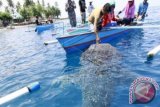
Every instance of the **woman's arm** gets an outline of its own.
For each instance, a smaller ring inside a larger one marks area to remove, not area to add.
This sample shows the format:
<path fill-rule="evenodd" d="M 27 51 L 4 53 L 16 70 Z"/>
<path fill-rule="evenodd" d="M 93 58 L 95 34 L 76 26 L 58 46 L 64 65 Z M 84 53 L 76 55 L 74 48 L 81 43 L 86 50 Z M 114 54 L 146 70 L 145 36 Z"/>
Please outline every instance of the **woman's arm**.
<path fill-rule="evenodd" d="M 118 14 L 118 15 L 122 13 L 125 9 L 125 8 L 124 6 L 123 10 L 119 11 Z"/>
<path fill-rule="evenodd" d="M 94 23 L 94 30 L 96 38 L 96 44 L 100 44 L 99 43 L 100 38 L 99 40 L 98 30 L 97 27 L 99 18 L 95 18 Z"/>

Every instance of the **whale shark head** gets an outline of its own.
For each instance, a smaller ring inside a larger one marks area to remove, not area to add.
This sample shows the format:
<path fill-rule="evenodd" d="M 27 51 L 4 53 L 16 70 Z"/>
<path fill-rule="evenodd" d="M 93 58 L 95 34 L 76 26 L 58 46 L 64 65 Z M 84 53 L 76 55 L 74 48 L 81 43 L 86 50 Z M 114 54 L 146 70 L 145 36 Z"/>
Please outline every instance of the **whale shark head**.
<path fill-rule="evenodd" d="M 120 67 L 122 58 L 121 54 L 117 51 L 117 49 L 109 44 L 97 44 L 99 45 L 93 44 L 95 45 L 92 45 L 82 54 L 81 59 L 81 64 L 84 65 L 83 68 L 88 71 L 92 70 L 93 68 L 93 71 L 92 72 L 88 72 L 85 74 L 89 74 L 89 73 L 93 74 L 93 72 L 97 72 L 95 73 L 99 74 L 103 73 L 102 74 L 107 71 L 109 72 L 113 71 L 114 73 L 118 72 Z"/>
<path fill-rule="evenodd" d="M 109 44 L 93 44 L 95 45 L 91 45 L 88 50 L 87 50 L 82 54 L 81 61 L 82 64 L 86 62 L 84 61 L 89 61 L 94 64 L 97 65 L 102 65 L 100 66 L 104 65 L 107 65 L 111 63 L 119 62 L 121 58 L 121 57 L 120 53 L 115 49 L 117 48 L 115 48 Z"/>

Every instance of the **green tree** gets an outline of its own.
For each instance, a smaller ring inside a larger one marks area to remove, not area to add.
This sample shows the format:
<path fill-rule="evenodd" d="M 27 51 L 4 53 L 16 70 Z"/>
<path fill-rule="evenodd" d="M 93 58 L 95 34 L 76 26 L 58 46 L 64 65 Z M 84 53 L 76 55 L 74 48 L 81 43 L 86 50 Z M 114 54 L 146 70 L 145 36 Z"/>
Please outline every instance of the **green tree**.
<path fill-rule="evenodd" d="M 58 2 L 55 2 L 54 5 L 56 7 L 58 7 Z"/>
<path fill-rule="evenodd" d="M 40 2 L 41 1 L 37 0 L 37 4 L 40 4 Z"/>
<path fill-rule="evenodd" d="M 25 0 L 24 3 L 24 7 L 28 7 L 36 4 L 32 1 L 34 0 Z"/>
<path fill-rule="evenodd" d="M 54 13 L 57 18 L 61 15 L 61 10 L 60 12 L 59 8 L 55 8 L 55 12 Z"/>
<path fill-rule="evenodd" d="M 18 1 L 16 5 L 17 12 L 19 12 L 21 8 L 21 5 L 19 1 Z"/>
<path fill-rule="evenodd" d="M 47 4 L 48 8 L 52 8 L 51 7 L 49 3 Z"/>
<path fill-rule="evenodd" d="M 51 8 L 49 4 L 48 6 L 45 10 L 44 12 L 47 18 L 50 16 L 56 17 L 55 16 L 58 18 L 61 13 L 59 9 L 59 8 L 54 7 L 53 5 Z"/>
<path fill-rule="evenodd" d="M 30 8 L 26 7 L 27 8 L 23 7 L 25 8 L 20 9 L 20 15 L 25 19 L 29 20 L 32 15 L 32 12 Z"/>
<path fill-rule="evenodd" d="M 45 3 L 44 0 L 42 0 L 42 6 L 45 7 Z"/>
<path fill-rule="evenodd" d="M 51 14 L 54 18 L 55 16 L 55 11 L 56 9 L 53 5 L 51 8 Z"/>
<path fill-rule="evenodd" d="M 11 17 L 10 13 L 6 12 L 0 12 L 0 20 L 2 20 L 3 24 L 4 27 L 8 26 L 12 19 L 12 15 Z"/>
<path fill-rule="evenodd" d="M 41 5 L 39 4 L 40 5 L 36 5 L 31 7 L 32 13 L 33 16 L 37 16 L 42 17 L 42 15 L 43 9 Z"/>
<path fill-rule="evenodd" d="M 7 0 L 8 4 L 8 7 L 9 5 L 12 9 L 14 6 L 14 4 L 12 0 Z"/>
<path fill-rule="evenodd" d="M 47 19 L 49 16 L 55 17 L 56 15 L 57 19 L 61 13 L 58 7 L 56 7 L 52 6 L 48 3 L 47 5 L 49 6 L 45 7 L 44 0 L 42 0 L 42 6 L 39 1 L 40 0 L 37 0 L 37 1 L 36 5 L 32 0 L 25 0 L 23 7 L 23 8 L 20 9 L 20 13 L 21 15 L 24 19 L 28 19 L 33 16 L 35 17 L 36 16 L 41 17 L 45 15 Z M 58 6 L 58 4 L 56 5 Z"/>
<path fill-rule="evenodd" d="M 48 18 L 52 13 L 52 11 L 50 7 L 47 7 L 44 11 L 45 16 Z"/>
<path fill-rule="evenodd" d="M 9 8 L 7 5 L 5 8 L 5 12 L 10 13 Z"/>
<path fill-rule="evenodd" d="M 37 4 L 36 7 L 39 12 L 43 13 L 44 12 L 44 8 L 41 4 Z"/>
<path fill-rule="evenodd" d="M 0 12 L 0 19 L 4 21 L 5 20 L 9 21 L 12 20 L 12 16 L 7 12 Z"/>
<path fill-rule="evenodd" d="M 11 9 L 12 10 L 8 12 L 11 12 L 13 15 L 14 13 L 14 4 L 12 0 L 7 0 L 8 4 L 8 5 Z M 8 10 L 9 10 L 9 9 L 8 8 Z"/>
<path fill-rule="evenodd" d="M 3 4 L 1 0 L 0 0 L 0 8 Z"/>
<path fill-rule="evenodd" d="M 52 13 L 51 8 L 51 7 L 49 3 L 48 3 L 46 8 L 44 9 L 44 13 L 47 19 Z"/>

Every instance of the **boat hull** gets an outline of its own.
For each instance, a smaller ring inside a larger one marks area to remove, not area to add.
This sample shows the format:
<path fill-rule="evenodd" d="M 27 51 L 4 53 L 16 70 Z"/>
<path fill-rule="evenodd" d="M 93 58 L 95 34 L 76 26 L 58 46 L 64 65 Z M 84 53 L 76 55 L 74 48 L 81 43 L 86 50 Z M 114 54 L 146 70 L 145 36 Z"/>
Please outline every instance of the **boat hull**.
<path fill-rule="evenodd" d="M 89 32 L 91 33 L 80 34 L 71 36 L 63 37 L 58 37 L 57 39 L 67 53 L 75 52 L 79 51 L 83 51 L 88 48 L 91 44 L 95 44 L 96 43 L 95 38 L 96 40 L 95 35 L 93 32 Z M 115 38 L 118 37 L 123 36 L 130 30 L 128 29 L 119 29 L 115 30 L 104 30 L 100 32 L 99 33 L 100 41 L 101 39 L 100 43 L 105 43 L 109 42 Z"/>

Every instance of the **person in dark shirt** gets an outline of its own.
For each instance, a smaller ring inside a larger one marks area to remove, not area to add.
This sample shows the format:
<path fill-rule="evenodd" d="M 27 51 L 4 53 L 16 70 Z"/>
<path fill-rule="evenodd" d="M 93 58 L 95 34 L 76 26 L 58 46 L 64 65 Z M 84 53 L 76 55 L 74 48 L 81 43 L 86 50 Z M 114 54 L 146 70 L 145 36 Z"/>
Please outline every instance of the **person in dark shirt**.
<path fill-rule="evenodd" d="M 139 7 L 137 14 L 137 20 L 143 21 L 145 18 L 148 7 L 149 3 L 148 4 L 147 0 L 144 0 L 143 3 L 140 4 Z"/>
<path fill-rule="evenodd" d="M 80 12 L 81 12 L 82 24 L 85 24 L 86 18 L 86 5 L 85 0 L 79 0 Z"/>
<path fill-rule="evenodd" d="M 70 23 L 72 27 L 76 27 L 77 24 L 75 11 L 76 7 L 76 5 L 74 1 L 75 0 L 68 0 L 65 6 L 65 10 L 68 12 L 68 16 L 70 21 Z"/>
<path fill-rule="evenodd" d="M 36 16 L 36 22 L 35 20 L 36 25 L 40 25 L 38 16 Z"/>

